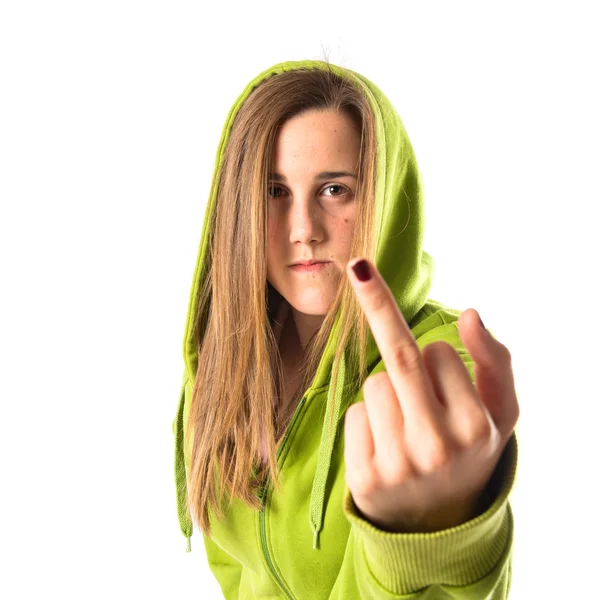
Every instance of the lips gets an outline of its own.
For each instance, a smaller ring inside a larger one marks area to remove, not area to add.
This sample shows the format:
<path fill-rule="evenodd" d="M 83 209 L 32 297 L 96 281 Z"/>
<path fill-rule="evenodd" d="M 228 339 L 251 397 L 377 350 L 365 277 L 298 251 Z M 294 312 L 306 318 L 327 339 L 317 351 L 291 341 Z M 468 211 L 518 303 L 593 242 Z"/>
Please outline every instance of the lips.
<path fill-rule="evenodd" d="M 328 268 L 332 264 L 331 261 L 324 262 L 318 261 L 313 261 L 312 263 L 306 264 L 294 264 L 289 267 L 294 271 L 300 273 L 316 273 Z"/>
<path fill-rule="evenodd" d="M 308 260 L 304 261 L 300 261 L 292 264 L 289 266 L 310 266 L 316 264 L 324 264 L 329 262 L 331 261 L 311 260 Z"/>

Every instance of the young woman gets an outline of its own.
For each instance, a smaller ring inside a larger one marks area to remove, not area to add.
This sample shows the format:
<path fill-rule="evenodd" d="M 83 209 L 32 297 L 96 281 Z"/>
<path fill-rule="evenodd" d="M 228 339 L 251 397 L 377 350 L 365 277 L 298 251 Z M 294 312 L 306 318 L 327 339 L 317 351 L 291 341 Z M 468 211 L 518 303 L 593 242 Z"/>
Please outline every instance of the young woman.
<path fill-rule="evenodd" d="M 474 308 L 461 313 L 429 298 L 434 262 L 422 248 L 424 210 L 421 180 L 412 147 L 399 115 L 379 88 L 359 73 L 321 61 L 303 60 L 276 64 L 250 81 L 229 112 L 219 145 L 190 296 L 183 346 L 185 368 L 173 431 L 175 436 L 175 472 L 179 520 L 190 550 L 193 520 L 201 530 L 209 564 L 226 598 L 307 599 L 412 598 L 507 599 L 511 581 L 513 516 L 508 499 L 516 476 L 518 407 L 509 350 L 484 329 Z"/>

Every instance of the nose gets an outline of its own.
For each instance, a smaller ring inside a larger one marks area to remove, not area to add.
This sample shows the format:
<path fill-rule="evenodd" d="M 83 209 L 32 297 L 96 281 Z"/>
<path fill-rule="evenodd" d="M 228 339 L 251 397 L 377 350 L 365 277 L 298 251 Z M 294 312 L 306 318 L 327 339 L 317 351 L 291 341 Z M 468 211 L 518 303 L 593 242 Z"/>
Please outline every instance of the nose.
<path fill-rule="evenodd" d="M 290 243 L 300 243 L 309 244 L 322 241 L 323 237 L 323 229 L 318 210 L 307 202 L 298 202 L 293 208 L 291 212 L 290 235 Z"/>

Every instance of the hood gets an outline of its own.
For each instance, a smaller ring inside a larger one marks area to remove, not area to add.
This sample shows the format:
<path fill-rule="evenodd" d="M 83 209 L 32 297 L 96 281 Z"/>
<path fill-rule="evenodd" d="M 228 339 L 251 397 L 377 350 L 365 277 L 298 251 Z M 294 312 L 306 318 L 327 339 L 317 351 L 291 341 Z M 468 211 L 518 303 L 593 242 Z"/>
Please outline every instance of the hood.
<path fill-rule="evenodd" d="M 432 282 L 434 266 L 433 258 L 422 249 L 425 213 L 421 179 L 413 149 L 400 117 L 391 103 L 379 88 L 365 77 L 351 70 L 317 60 L 301 60 L 279 63 L 261 73 L 248 83 L 229 111 L 217 151 L 210 196 L 206 209 L 204 222 L 190 294 L 183 341 L 183 355 L 185 366 L 177 415 L 173 424 L 175 439 L 175 472 L 180 529 L 187 540 L 187 552 L 191 549 L 192 524 L 187 506 L 187 495 L 183 441 L 184 410 L 186 381 L 193 383 L 197 369 L 197 352 L 192 337 L 192 329 L 197 309 L 197 297 L 206 264 L 208 240 L 208 228 L 215 205 L 218 186 L 218 171 L 236 113 L 254 88 L 263 80 L 273 75 L 301 68 L 324 69 L 329 68 L 343 77 L 350 79 L 363 89 L 371 104 L 376 119 L 377 153 L 376 209 L 376 247 L 375 264 L 392 291 L 404 318 L 409 323 L 426 303 Z M 335 423 L 339 421 L 342 407 L 345 377 L 345 362 L 342 356 L 339 370 L 336 395 L 328 394 L 316 472 L 311 495 L 309 519 L 314 535 L 313 547 L 317 548 L 326 502 L 325 489 L 334 442 L 327 433 L 327 426 L 332 410 Z M 325 387 L 330 381 L 339 323 L 339 313 L 310 388 Z M 373 338 L 370 334 L 367 349 L 367 364 L 373 364 L 379 357 L 379 351 Z"/>

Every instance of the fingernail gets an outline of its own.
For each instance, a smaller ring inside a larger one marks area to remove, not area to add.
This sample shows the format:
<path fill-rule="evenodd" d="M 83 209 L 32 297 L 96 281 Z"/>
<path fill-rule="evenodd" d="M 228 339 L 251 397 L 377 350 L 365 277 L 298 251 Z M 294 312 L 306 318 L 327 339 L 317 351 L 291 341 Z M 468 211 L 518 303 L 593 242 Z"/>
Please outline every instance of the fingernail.
<path fill-rule="evenodd" d="M 481 321 L 481 317 L 479 317 L 480 324 L 483 329 L 486 330 L 486 328 L 482 320 Z"/>
<path fill-rule="evenodd" d="M 369 266 L 367 260 L 362 259 L 352 266 L 352 269 L 359 280 L 363 282 L 371 279 L 371 275 Z"/>

